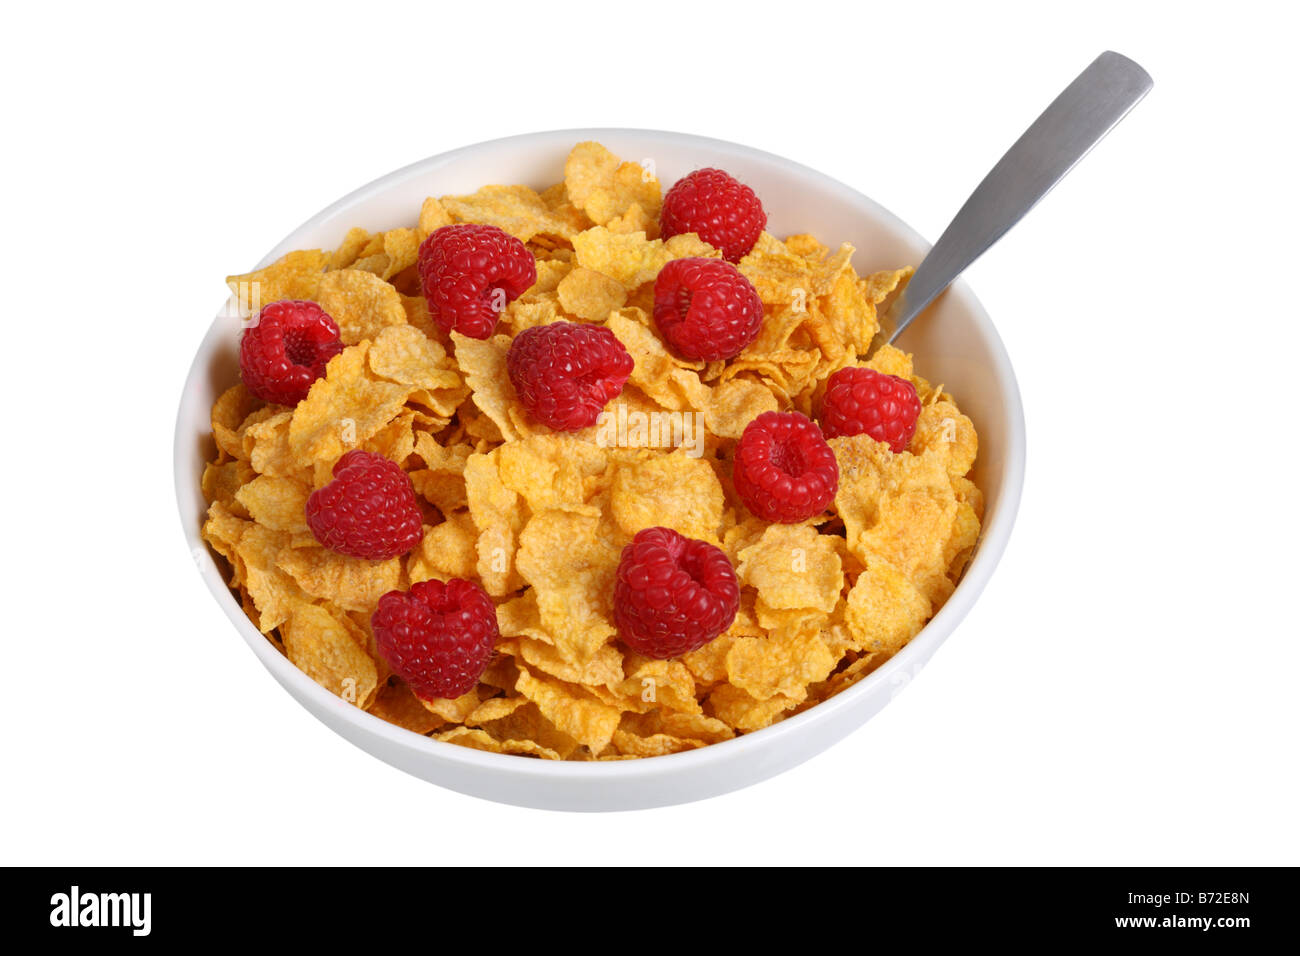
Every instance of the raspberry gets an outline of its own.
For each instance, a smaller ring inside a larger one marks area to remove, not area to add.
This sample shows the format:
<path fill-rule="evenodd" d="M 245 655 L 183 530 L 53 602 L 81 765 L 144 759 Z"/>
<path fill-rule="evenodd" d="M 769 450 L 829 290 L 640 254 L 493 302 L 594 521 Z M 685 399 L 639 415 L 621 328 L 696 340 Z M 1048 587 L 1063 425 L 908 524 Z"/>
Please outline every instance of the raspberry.
<path fill-rule="evenodd" d="M 653 527 L 640 531 L 621 553 L 614 593 L 614 618 L 622 641 L 635 651 L 650 658 L 667 659 L 698 649 L 726 630 L 734 620 L 739 604 L 739 590 L 736 575 L 728 558 L 719 548 L 700 540 L 688 538 L 666 527 Z"/>
<path fill-rule="evenodd" d="M 396 674 L 406 681 L 417 696 L 426 699 L 460 697 L 474 688 L 490 661 L 499 633 L 494 604 L 479 584 L 454 577 L 445 583 L 434 580 L 416 583 L 406 592 L 393 590 L 381 597 L 370 621 L 378 650 Z"/>
<path fill-rule="evenodd" d="M 252 394 L 268 402 L 292 406 L 305 398 L 313 382 L 324 375 L 327 362 L 343 350 L 338 325 L 315 302 L 286 300 L 272 303 L 262 309 L 256 321 L 243 331 L 240 343 L 240 364 L 243 383 Z"/>
<path fill-rule="evenodd" d="M 431 316 L 445 332 L 455 330 L 471 338 L 486 339 L 492 334 L 502 310 L 537 281 L 535 259 L 522 242 L 495 226 L 475 224 L 457 224 L 442 227 L 428 236 L 421 245 L 418 254 L 418 268 Z"/>
<path fill-rule="evenodd" d="M 407 553 L 420 542 L 422 535 L 422 517 L 410 480 L 398 465 L 381 455 L 354 449 L 343 455 L 332 468 L 334 480 L 311 494 L 306 505 L 306 521 L 315 538 L 326 548 L 345 555 L 373 560 L 383 560 Z"/>
<path fill-rule="evenodd" d="M 706 168 L 694 171 L 676 182 L 664 198 L 660 219 L 661 237 L 667 239 L 678 234 L 694 232 L 703 240 L 721 251 L 726 260 L 735 262 L 747 255 L 765 228 L 767 217 L 760 201 L 754 191 L 720 169 Z"/>
<path fill-rule="evenodd" d="M 848 436 L 865 433 L 875 440 L 887 443 L 895 454 L 904 451 L 913 437 L 921 407 L 914 385 L 906 379 L 892 375 L 886 375 L 865 367 L 847 367 L 830 375 L 822 405 L 821 423 L 827 437 Z"/>
<path fill-rule="evenodd" d="M 764 317 L 761 300 L 750 282 L 735 266 L 721 260 L 705 258 L 684 258 L 669 262 L 660 272 L 654 286 L 654 320 L 667 344 L 680 356 L 687 359 L 708 361 L 734 358 L 758 335 Z"/>
<path fill-rule="evenodd" d="M 762 413 L 747 425 L 737 446 L 733 471 L 734 488 L 750 511 L 766 520 L 783 523 L 797 523 L 822 512 L 833 500 L 838 486 L 839 472 L 835 456 L 816 424 L 798 412 L 773 412 Z"/>
<path fill-rule="evenodd" d="M 594 424 L 607 402 L 619 394 L 631 373 L 634 363 L 628 351 L 608 328 L 561 321 L 526 329 L 513 339 L 507 357 L 507 372 L 518 397 L 534 419 L 555 430 L 576 430 Z"/>

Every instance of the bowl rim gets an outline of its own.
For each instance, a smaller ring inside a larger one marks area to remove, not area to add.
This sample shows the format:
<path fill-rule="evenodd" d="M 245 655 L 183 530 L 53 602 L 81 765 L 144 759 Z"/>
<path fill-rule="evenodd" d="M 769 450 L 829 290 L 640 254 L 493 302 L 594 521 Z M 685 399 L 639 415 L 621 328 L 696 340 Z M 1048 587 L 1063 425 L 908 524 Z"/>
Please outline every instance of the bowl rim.
<path fill-rule="evenodd" d="M 648 777 L 688 770 L 726 759 L 740 759 L 831 720 L 835 714 L 850 707 L 913 666 L 924 664 L 975 604 L 1002 556 L 1016 520 L 1024 480 L 1026 440 L 1022 401 L 1011 361 L 994 324 L 964 279 L 958 278 L 945 295 L 957 297 L 970 312 L 991 350 L 994 374 L 1005 388 L 1008 429 L 1002 485 L 995 514 L 983 528 L 970 564 L 947 602 L 903 649 L 858 682 L 830 698 L 767 727 L 689 751 L 630 760 L 600 761 L 554 761 L 481 751 L 428 737 L 388 722 L 332 694 L 296 667 L 251 623 L 235 599 L 199 529 L 187 527 L 185 499 L 194 494 L 187 461 L 192 455 L 194 433 L 185 427 L 192 383 L 205 372 L 210 340 L 219 335 L 220 315 L 206 329 L 185 378 L 173 435 L 174 484 L 183 534 L 209 591 L 264 666 L 296 697 L 309 697 L 315 705 L 392 746 L 422 752 L 428 759 L 490 773 L 575 780 Z M 291 230 L 254 268 L 261 268 L 295 247 L 293 237 L 387 188 L 477 152 L 511 145 L 533 145 L 549 139 L 571 143 L 621 136 L 652 138 L 767 162 L 814 179 L 867 208 L 887 226 L 923 250 L 930 246 L 912 227 L 875 200 L 818 170 L 763 150 L 725 140 L 679 132 L 625 127 L 591 127 L 524 133 L 482 141 L 420 159 L 358 187 Z"/>

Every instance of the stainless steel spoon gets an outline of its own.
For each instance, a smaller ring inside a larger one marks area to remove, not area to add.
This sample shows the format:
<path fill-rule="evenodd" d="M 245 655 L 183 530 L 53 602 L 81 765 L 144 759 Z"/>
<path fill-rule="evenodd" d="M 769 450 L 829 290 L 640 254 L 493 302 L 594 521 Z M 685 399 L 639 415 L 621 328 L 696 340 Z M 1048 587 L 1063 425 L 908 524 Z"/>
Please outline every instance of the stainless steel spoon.
<path fill-rule="evenodd" d="M 1150 90 L 1154 82 L 1141 66 L 1116 52 L 1103 52 L 1052 102 L 983 179 L 919 266 L 905 288 L 882 319 L 876 342 L 893 343 L 923 309 L 1044 197 Z"/>

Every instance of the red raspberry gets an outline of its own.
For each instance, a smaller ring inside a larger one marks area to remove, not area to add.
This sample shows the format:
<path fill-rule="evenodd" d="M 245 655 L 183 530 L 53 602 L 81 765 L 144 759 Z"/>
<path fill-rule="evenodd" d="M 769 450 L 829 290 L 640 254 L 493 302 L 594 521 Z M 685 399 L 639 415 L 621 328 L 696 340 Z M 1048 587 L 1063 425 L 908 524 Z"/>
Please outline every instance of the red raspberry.
<path fill-rule="evenodd" d="M 839 472 L 835 456 L 816 424 L 798 412 L 772 412 L 762 413 L 747 425 L 737 446 L 733 471 L 734 488 L 750 511 L 766 520 L 783 523 L 797 523 L 820 513 L 833 501 L 838 486 Z"/>
<path fill-rule="evenodd" d="M 445 583 L 434 580 L 416 583 L 406 592 L 393 590 L 381 597 L 371 620 L 377 647 L 394 672 L 409 684 L 416 696 L 426 699 L 461 697 L 475 687 L 491 659 L 499 634 L 495 606 L 480 585 L 454 577 Z"/>
<path fill-rule="evenodd" d="M 765 228 L 767 217 L 760 201 L 752 189 L 736 180 L 726 172 L 712 167 L 694 171 L 676 182 L 664 198 L 660 219 L 661 238 L 667 239 L 675 235 L 694 232 L 704 241 L 721 251 L 726 260 L 735 262 L 747 255 Z"/>
<path fill-rule="evenodd" d="M 292 406 L 305 398 L 313 382 L 324 376 L 327 362 L 344 349 L 336 322 L 314 302 L 295 300 L 273 302 L 263 308 L 255 321 L 242 334 L 240 344 L 240 364 L 243 383 L 253 395 L 268 402 Z"/>
<path fill-rule="evenodd" d="M 422 540 L 422 517 L 410 479 L 397 464 L 379 454 L 353 449 L 343 455 L 332 468 L 334 480 L 311 494 L 306 505 L 306 521 L 315 538 L 326 548 L 345 555 L 373 560 L 383 560 L 407 553 Z"/>
<path fill-rule="evenodd" d="M 608 328 L 560 321 L 527 329 L 517 335 L 511 344 L 507 358 L 508 375 L 520 400 L 536 420 L 556 430 L 577 430 L 593 424 L 608 401 L 620 393 L 633 368 L 633 358 Z"/>
<path fill-rule="evenodd" d="M 705 258 L 685 258 L 672 261 L 663 267 L 655 282 L 654 320 L 665 341 L 677 354 L 686 359 L 709 361 L 734 358 L 758 335 L 764 316 L 761 300 L 750 282 L 735 266 L 721 260 Z"/>
<path fill-rule="evenodd" d="M 621 640 L 639 654 L 658 659 L 674 658 L 707 644 L 730 626 L 739 607 L 739 590 L 736 575 L 728 558 L 719 548 L 700 540 L 688 538 L 666 527 L 653 527 L 640 531 L 621 553 L 614 593 L 614 616 Z"/>
<path fill-rule="evenodd" d="M 827 437 L 850 436 L 865 433 L 875 440 L 887 443 L 895 454 L 904 451 L 912 440 L 921 406 L 914 385 L 906 379 L 892 375 L 886 375 L 865 367 L 847 367 L 830 375 L 822 406 L 821 423 Z"/>
<path fill-rule="evenodd" d="M 418 268 L 431 316 L 445 332 L 455 330 L 471 338 L 486 339 L 491 335 L 504 307 L 536 282 L 535 259 L 522 242 L 495 226 L 475 224 L 456 224 L 442 227 L 428 236 L 421 245 L 418 254 Z"/>

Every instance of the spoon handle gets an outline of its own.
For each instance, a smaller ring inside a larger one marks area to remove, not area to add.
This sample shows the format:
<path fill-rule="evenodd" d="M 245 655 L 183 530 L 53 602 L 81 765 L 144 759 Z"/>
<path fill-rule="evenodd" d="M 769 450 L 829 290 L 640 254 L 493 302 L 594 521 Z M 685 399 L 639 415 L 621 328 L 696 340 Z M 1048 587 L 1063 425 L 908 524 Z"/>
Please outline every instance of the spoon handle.
<path fill-rule="evenodd" d="M 882 332 L 891 344 L 926 306 L 1042 199 L 1152 88 L 1152 79 L 1137 63 L 1115 52 L 1103 52 L 1050 104 L 985 177 L 929 252 L 882 322 Z"/>

